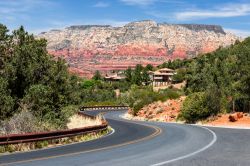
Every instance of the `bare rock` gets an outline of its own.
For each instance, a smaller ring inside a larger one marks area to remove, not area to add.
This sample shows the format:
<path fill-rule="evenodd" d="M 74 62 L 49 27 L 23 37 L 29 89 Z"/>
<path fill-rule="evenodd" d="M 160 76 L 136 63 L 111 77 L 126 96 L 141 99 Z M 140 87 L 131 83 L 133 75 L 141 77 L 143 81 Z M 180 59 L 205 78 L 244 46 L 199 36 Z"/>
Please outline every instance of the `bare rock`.
<path fill-rule="evenodd" d="M 236 115 L 237 113 L 237 117 L 238 119 L 243 118 L 243 114 L 244 116 L 243 112 L 237 112 Z"/>
<path fill-rule="evenodd" d="M 170 24 L 162 23 L 160 24 L 149 20 L 144 21 L 139 21 L 130 23 L 122 27 L 114 27 L 107 25 L 87 25 L 73 26 L 60 30 L 53 30 L 41 33 L 37 38 L 45 38 L 48 42 L 48 52 L 57 57 L 62 57 L 67 61 L 71 69 L 71 71 L 83 76 L 91 77 L 95 70 L 106 72 L 114 70 L 124 70 L 129 66 L 133 67 L 139 63 L 144 65 L 149 64 L 156 66 L 168 60 L 190 58 L 197 56 L 198 54 L 210 52 L 215 50 L 221 46 L 225 47 L 230 45 L 240 38 L 230 33 L 225 32 L 221 26 L 213 25 L 183 24 Z"/>
<path fill-rule="evenodd" d="M 238 118 L 237 114 L 230 114 L 232 115 L 228 115 L 230 116 L 228 117 L 230 122 L 235 122 L 239 119 Z"/>

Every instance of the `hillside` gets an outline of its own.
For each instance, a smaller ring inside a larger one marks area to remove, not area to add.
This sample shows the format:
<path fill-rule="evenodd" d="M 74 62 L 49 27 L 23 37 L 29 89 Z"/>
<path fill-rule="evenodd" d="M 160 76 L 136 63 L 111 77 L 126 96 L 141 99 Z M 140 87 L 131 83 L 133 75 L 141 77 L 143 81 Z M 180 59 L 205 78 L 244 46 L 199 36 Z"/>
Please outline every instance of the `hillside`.
<path fill-rule="evenodd" d="M 213 25 L 183 24 L 175 24 L 157 23 L 149 20 L 145 21 L 131 22 L 122 27 L 114 27 L 107 25 L 87 25 L 71 26 L 61 30 L 53 30 L 41 33 L 38 37 L 47 39 L 48 43 L 47 51 L 56 56 L 63 57 L 69 64 L 72 71 L 84 76 L 91 76 L 95 70 L 106 71 L 121 69 L 125 69 L 129 66 L 134 66 L 137 64 L 149 64 L 157 65 L 161 64 L 165 61 L 180 58 L 180 59 L 193 57 L 201 53 L 205 53 L 213 51 L 221 46 L 224 47 L 234 43 L 239 38 L 232 34 L 225 32 L 221 26 Z"/>
<path fill-rule="evenodd" d="M 182 120 L 188 123 L 194 123 L 199 122 L 222 126 L 226 125 L 242 127 L 242 126 L 249 127 L 250 121 L 249 115 L 250 111 L 250 36 L 241 42 L 238 41 L 229 47 L 217 49 L 217 50 L 189 60 L 176 60 L 159 65 L 162 67 L 166 67 L 175 68 L 178 76 L 179 75 L 185 80 L 186 85 L 183 89 L 183 93 L 179 93 L 179 96 L 184 95 L 186 96 L 183 102 L 171 100 L 166 101 L 163 97 L 159 97 L 153 93 L 149 94 L 149 89 L 134 89 L 129 91 L 128 99 L 130 108 L 131 108 L 130 113 L 140 119 L 163 120 L 163 121 L 174 120 L 178 116 L 178 120 Z M 169 88 L 171 89 L 159 90 L 159 94 L 170 95 L 175 88 Z M 177 99 L 178 95 L 175 95 L 176 98 L 171 99 Z"/>

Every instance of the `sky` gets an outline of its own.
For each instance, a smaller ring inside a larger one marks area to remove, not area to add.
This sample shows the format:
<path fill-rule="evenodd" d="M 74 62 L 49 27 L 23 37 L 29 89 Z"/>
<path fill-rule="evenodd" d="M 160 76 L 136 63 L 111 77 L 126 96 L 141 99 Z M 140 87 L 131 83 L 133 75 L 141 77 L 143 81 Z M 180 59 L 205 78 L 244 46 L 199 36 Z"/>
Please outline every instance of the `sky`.
<path fill-rule="evenodd" d="M 250 36 L 250 0 L 0 0 L 0 23 L 6 25 L 11 31 L 23 25 L 27 31 L 36 34 L 53 29 L 61 29 L 72 25 L 101 24 L 116 26 L 123 26 L 129 22 L 143 20 L 153 20 L 159 23 L 167 22 L 168 23 L 180 24 L 184 23 L 197 24 L 206 24 L 221 25 L 225 31 L 229 31 L 243 37 Z"/>

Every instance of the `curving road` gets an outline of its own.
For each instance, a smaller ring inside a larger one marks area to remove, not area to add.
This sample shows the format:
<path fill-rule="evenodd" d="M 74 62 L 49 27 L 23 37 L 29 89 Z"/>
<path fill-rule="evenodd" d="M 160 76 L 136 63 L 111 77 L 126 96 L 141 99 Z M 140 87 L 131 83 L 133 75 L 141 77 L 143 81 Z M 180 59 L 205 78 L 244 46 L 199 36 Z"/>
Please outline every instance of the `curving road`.
<path fill-rule="evenodd" d="M 161 165 L 194 166 L 198 165 L 207 166 L 226 166 L 235 165 L 246 166 L 250 165 L 250 130 L 212 128 L 208 129 L 190 125 L 184 125 L 171 123 L 149 122 L 139 122 L 129 121 L 119 118 L 125 111 L 113 111 L 105 114 L 106 119 L 115 131 L 108 136 L 95 140 L 83 143 L 77 143 L 69 145 L 23 153 L 18 153 L 0 156 L 0 165 L 32 165 L 36 166 L 53 165 L 64 166 L 73 165 L 77 166 L 88 165 L 125 165 Z M 98 114 L 101 111 L 88 112 Z"/>

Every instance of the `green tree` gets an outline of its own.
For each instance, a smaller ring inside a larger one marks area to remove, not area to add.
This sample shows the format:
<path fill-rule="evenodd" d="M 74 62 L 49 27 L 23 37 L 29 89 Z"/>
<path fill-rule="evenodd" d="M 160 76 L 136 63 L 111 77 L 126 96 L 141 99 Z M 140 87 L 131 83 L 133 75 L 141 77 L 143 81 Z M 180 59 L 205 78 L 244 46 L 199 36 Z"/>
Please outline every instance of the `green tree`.
<path fill-rule="evenodd" d="M 29 35 L 22 26 L 17 30 L 13 31 L 13 33 L 7 34 L 8 31 L 5 26 L 0 25 L 0 75 L 1 93 L 3 94 L 1 100 L 3 106 L 1 110 L 2 119 L 12 117 L 13 112 L 17 112 L 22 109 L 20 104 L 26 104 L 33 113 L 40 118 L 50 119 L 51 124 L 57 124 L 61 126 L 66 122 L 62 111 L 63 107 L 72 104 L 78 104 L 80 101 L 80 95 L 78 81 L 78 77 L 69 75 L 67 66 L 64 60 L 61 59 L 53 60 L 52 56 L 47 53 L 46 46 L 46 40 L 42 39 L 36 39 L 33 35 Z"/>
<path fill-rule="evenodd" d="M 151 81 L 148 71 L 145 69 L 142 71 L 142 81 L 145 85 L 149 85 Z"/>
<path fill-rule="evenodd" d="M 7 27 L 1 24 L 0 25 L 0 74 L 4 72 L 2 71 L 3 69 L 5 60 L 9 57 L 7 55 L 8 51 L 8 45 L 10 40 L 9 39 L 8 31 Z"/>
<path fill-rule="evenodd" d="M 23 103 L 29 106 L 29 108 L 37 118 L 38 116 L 40 120 L 41 119 L 48 120 L 43 118 L 51 112 L 56 112 L 55 108 L 53 104 L 54 97 L 53 95 L 53 91 L 51 87 L 40 84 L 36 84 L 38 85 L 33 85 L 27 90 L 25 95 L 23 99 L 22 100 Z"/>
<path fill-rule="evenodd" d="M 177 68 L 177 73 L 173 75 L 173 81 L 177 83 L 183 82 L 185 80 L 186 74 L 186 69 L 182 68 L 178 69 Z"/>
<path fill-rule="evenodd" d="M 93 80 L 85 80 L 82 82 L 82 86 L 81 87 L 85 89 L 91 88 L 94 87 L 95 83 Z"/>
<path fill-rule="evenodd" d="M 217 94 L 217 96 L 211 97 L 215 100 L 218 95 L 221 99 L 221 101 L 210 101 L 210 103 L 217 103 L 216 107 L 223 111 L 225 108 L 228 111 L 236 110 L 241 111 L 247 110 L 249 104 L 250 94 L 249 96 L 250 60 L 250 38 L 246 38 L 243 42 L 239 42 L 239 41 L 227 48 L 220 48 L 214 52 L 203 55 L 198 57 L 192 61 L 188 68 L 186 91 L 188 94 L 196 92 L 205 92 L 209 97 L 214 95 L 210 92 L 213 90 L 214 94 Z M 207 104 L 208 109 L 217 110 L 212 108 Z M 213 89 L 210 91 L 206 90 L 208 89 Z"/>
<path fill-rule="evenodd" d="M 91 78 L 94 80 L 101 80 L 102 78 L 102 77 L 99 70 L 95 71 L 95 73 L 93 77 Z"/>
<path fill-rule="evenodd" d="M 153 71 L 153 66 L 151 64 L 147 64 L 145 68 L 147 71 Z"/>
<path fill-rule="evenodd" d="M 13 115 L 15 112 L 13 108 L 14 104 L 14 99 L 11 97 L 10 92 L 7 88 L 8 84 L 6 80 L 5 79 L 0 77 L 0 95 L 1 93 L 0 98 L 0 121 L 5 119 Z"/>
<path fill-rule="evenodd" d="M 137 66 L 136 64 L 135 70 L 133 72 L 132 79 L 132 83 L 137 85 L 141 85 L 142 83 L 142 72 L 143 68 L 142 65 L 138 64 Z"/>
<path fill-rule="evenodd" d="M 132 82 L 132 70 L 130 66 L 129 68 L 125 70 L 125 77 L 127 78 L 125 78 L 127 82 Z"/>
<path fill-rule="evenodd" d="M 205 103 L 205 96 L 204 92 L 198 92 L 190 95 L 186 98 L 182 106 L 181 111 L 180 117 L 185 119 L 187 121 L 185 122 L 191 123 L 195 122 L 199 120 L 207 118 L 209 116 L 210 116 L 209 110 L 206 108 Z"/>

